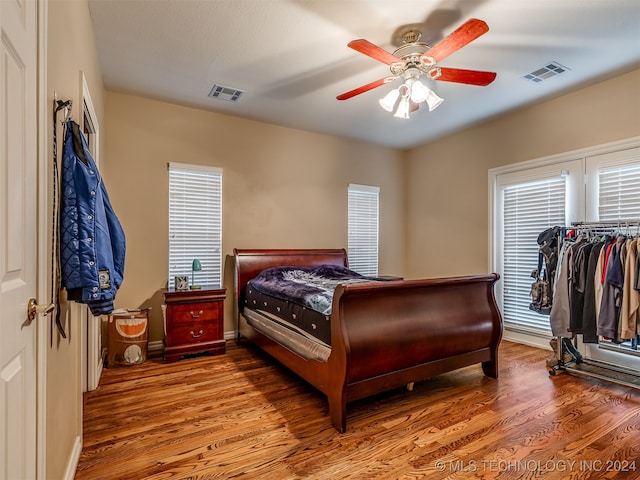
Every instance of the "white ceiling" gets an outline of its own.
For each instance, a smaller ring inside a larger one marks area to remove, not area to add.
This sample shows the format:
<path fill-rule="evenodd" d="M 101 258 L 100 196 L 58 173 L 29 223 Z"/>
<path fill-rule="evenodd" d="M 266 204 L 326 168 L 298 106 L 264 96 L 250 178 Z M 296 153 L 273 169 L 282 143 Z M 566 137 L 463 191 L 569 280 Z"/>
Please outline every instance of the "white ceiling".
<path fill-rule="evenodd" d="M 88 0 L 106 89 L 112 91 L 133 94 L 246 118 L 398 148 L 410 148 L 500 114 L 640 67 L 640 0 L 219 0 Z M 396 118 L 378 105 L 378 99 L 397 84 L 383 86 L 342 102 L 335 96 L 388 75 L 389 67 L 347 47 L 349 40 L 363 38 L 391 52 L 399 45 L 398 39 L 408 25 L 420 27 L 423 41 L 432 45 L 472 17 L 488 23 L 490 31 L 440 62 L 441 66 L 498 72 L 496 80 L 487 87 L 430 81 L 432 87 L 445 101 L 435 112 L 422 107 L 407 120 Z M 521 77 L 554 61 L 570 70 L 537 84 Z M 207 97 L 214 84 L 246 91 L 236 104 Z"/>

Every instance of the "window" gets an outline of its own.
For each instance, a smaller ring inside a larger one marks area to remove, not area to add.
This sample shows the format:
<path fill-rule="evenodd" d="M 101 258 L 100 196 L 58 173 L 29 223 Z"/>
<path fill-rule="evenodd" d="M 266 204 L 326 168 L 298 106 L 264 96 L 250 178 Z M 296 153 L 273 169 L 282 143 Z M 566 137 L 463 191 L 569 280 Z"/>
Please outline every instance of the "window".
<path fill-rule="evenodd" d="M 174 163 L 169 163 L 169 257 L 168 286 L 173 287 L 174 276 L 189 276 L 189 282 L 198 285 L 221 286 L 222 282 L 222 170 L 218 168 Z M 198 259 L 202 267 L 201 271 L 192 272 L 193 259 Z"/>
<path fill-rule="evenodd" d="M 350 184 L 348 188 L 348 255 L 349 265 L 351 269 L 363 275 L 378 276 L 378 234 L 379 212 L 379 187 Z"/>
<path fill-rule="evenodd" d="M 586 161 L 586 176 L 587 188 L 586 192 L 587 216 L 588 220 L 614 223 L 619 222 L 630 222 L 636 224 L 640 221 L 640 146 L 600 155 L 587 156 Z M 597 344 L 579 344 L 580 351 L 587 360 L 595 360 L 634 369 L 640 371 L 640 355 L 630 340 L 620 343 L 613 342 L 606 340 L 602 340 Z M 640 232 L 637 226 L 620 228 L 621 233 L 637 236 Z"/>
<path fill-rule="evenodd" d="M 561 177 L 529 183 L 507 186 L 504 190 L 503 222 L 504 226 L 504 263 L 503 280 L 504 284 L 503 297 L 505 317 L 505 323 L 518 327 L 546 331 L 550 328 L 546 316 L 532 315 L 527 303 L 520 300 L 528 300 L 532 279 L 530 275 L 533 266 L 537 265 L 538 261 L 536 242 L 539 233 L 550 226 L 565 224 L 565 178 Z"/>
<path fill-rule="evenodd" d="M 563 162 L 553 165 L 500 174 L 494 177 L 496 214 L 495 219 L 496 226 L 493 242 L 496 248 L 494 271 L 500 272 L 501 280 L 496 289 L 496 294 L 501 305 L 505 329 L 527 335 L 534 335 L 547 338 L 551 336 L 549 317 L 530 310 L 530 291 L 533 280 L 531 274 L 538 264 L 538 253 L 537 238 L 540 232 L 554 225 L 563 225 L 576 218 L 580 218 L 579 209 L 576 202 L 572 200 L 572 192 L 582 191 L 582 164 L 580 160 Z"/>
<path fill-rule="evenodd" d="M 592 221 L 611 221 L 640 220 L 640 148 L 632 148 L 626 150 L 587 157 L 586 162 L 587 196 L 587 220 Z"/>

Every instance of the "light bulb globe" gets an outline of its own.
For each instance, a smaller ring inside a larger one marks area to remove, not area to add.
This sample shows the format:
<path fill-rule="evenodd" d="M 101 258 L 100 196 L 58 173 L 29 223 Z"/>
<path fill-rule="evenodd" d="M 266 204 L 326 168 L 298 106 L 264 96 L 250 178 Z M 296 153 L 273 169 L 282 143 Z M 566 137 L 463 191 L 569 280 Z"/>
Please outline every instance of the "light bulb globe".
<path fill-rule="evenodd" d="M 429 111 L 432 111 L 436 109 L 444 100 L 431 90 L 429 90 L 429 92 L 425 100 L 427 103 L 429 107 Z"/>
<path fill-rule="evenodd" d="M 427 87 L 420 81 L 415 81 L 411 86 L 411 100 L 416 103 L 422 102 L 426 100 L 431 90 Z"/>
<path fill-rule="evenodd" d="M 409 119 L 410 104 L 408 96 L 403 96 L 398 103 L 398 107 L 394 116 L 398 118 Z"/>
<path fill-rule="evenodd" d="M 382 108 L 390 112 L 392 112 L 395 106 L 397 100 L 399 96 L 399 89 L 393 89 L 386 94 L 383 98 L 379 100 L 379 103 Z"/>

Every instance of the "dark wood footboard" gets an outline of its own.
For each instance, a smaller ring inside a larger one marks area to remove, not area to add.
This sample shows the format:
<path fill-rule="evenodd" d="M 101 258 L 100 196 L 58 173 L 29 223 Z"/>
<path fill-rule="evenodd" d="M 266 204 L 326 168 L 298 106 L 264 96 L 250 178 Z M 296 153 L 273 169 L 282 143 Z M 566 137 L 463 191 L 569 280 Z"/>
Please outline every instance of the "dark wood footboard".
<path fill-rule="evenodd" d="M 331 322 L 332 350 L 327 362 L 303 359 L 254 329 L 245 322 L 241 314 L 243 291 L 245 283 L 265 268 L 287 265 L 299 266 L 324 264 L 347 265 L 345 250 L 236 250 L 236 290 L 239 302 L 239 334 L 255 343 L 276 359 L 328 396 L 331 423 L 342 433 L 346 428 L 346 408 L 348 402 L 473 364 L 481 363 L 484 374 L 494 378 L 498 376 L 497 353 L 502 334 L 502 319 L 494 297 L 494 285 L 499 277 L 495 274 L 435 279 L 397 281 L 339 286 L 334 293 Z"/>
<path fill-rule="evenodd" d="M 502 320 L 494 298 L 493 287 L 498 278 L 497 274 L 475 276 L 390 282 L 382 284 L 368 284 L 339 286 L 335 293 L 332 314 L 332 362 L 345 373 L 342 385 L 336 383 L 329 394 L 332 422 L 339 431 L 346 429 L 346 403 L 383 391 L 476 363 L 482 363 L 484 373 L 494 378 L 498 377 L 497 350 L 502 336 Z"/>

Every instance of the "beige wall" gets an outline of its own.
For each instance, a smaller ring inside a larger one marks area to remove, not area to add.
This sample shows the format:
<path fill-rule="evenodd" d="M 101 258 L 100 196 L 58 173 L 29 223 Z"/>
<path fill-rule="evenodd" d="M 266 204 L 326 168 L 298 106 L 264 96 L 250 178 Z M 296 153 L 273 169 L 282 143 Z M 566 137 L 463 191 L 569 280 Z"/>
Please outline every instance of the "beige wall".
<path fill-rule="evenodd" d="M 524 109 L 412 150 L 407 153 L 407 242 L 406 273 L 408 277 L 439 276 L 486 272 L 488 268 L 488 172 L 490 168 L 543 157 L 624 139 L 640 135 L 640 69 L 615 78 Z"/>
<path fill-rule="evenodd" d="M 227 288 L 225 331 L 230 332 L 234 329 L 232 248 L 342 248 L 347 246 L 347 185 L 354 183 L 380 186 L 380 273 L 404 275 L 404 166 L 402 153 L 398 151 L 141 98 L 109 92 L 106 96 L 106 154 L 108 161 L 104 172 L 111 201 L 127 235 L 127 252 L 124 282 L 117 296 L 117 307 L 152 307 L 150 318 L 150 341 L 162 340 L 161 290 L 167 286 L 168 190 L 167 162 L 177 162 L 216 166 L 223 169 L 223 240 L 224 284 Z"/>
<path fill-rule="evenodd" d="M 75 119 L 80 120 L 82 110 L 81 106 L 82 88 L 80 71 L 84 71 L 99 124 L 103 125 L 103 85 L 88 7 L 87 0 L 57 0 L 48 2 L 48 31 L 47 86 L 48 104 L 52 106 L 54 90 L 60 100 L 73 99 L 72 113 Z M 46 461 L 46 478 L 55 479 L 64 478 L 66 469 L 74 466 L 68 464 L 82 434 L 81 360 L 80 315 L 80 305 L 72 305 L 71 314 L 65 320 L 67 339 L 61 337 L 52 329 L 53 338 L 47 339 L 48 350 L 47 354 Z M 58 123 L 58 146 L 62 145 L 62 128 Z M 52 142 L 51 124 L 48 120 L 49 146 Z M 49 165 L 53 164 L 51 151 Z M 59 119 L 64 118 L 61 111 Z"/>

